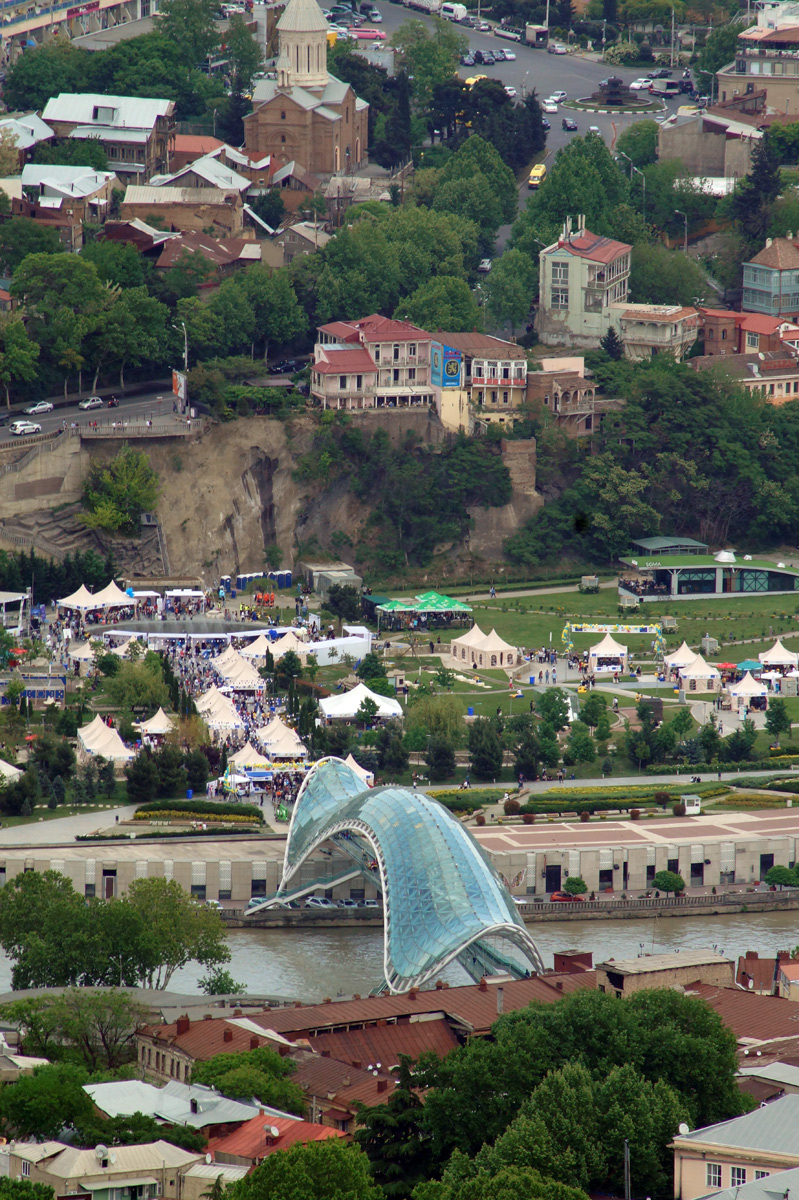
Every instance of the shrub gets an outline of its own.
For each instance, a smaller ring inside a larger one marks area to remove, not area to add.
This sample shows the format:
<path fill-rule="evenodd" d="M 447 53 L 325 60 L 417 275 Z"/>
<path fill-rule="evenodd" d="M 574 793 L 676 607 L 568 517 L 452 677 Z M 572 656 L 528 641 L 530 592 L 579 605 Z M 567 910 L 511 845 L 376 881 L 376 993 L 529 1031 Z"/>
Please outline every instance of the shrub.
<path fill-rule="evenodd" d="M 686 809 L 685 804 L 681 801 L 677 801 L 672 806 L 672 811 L 674 816 L 679 817 L 685 816 Z"/>
<path fill-rule="evenodd" d="M 579 820 L 584 823 L 590 821 L 590 815 L 588 811 L 584 810 L 579 813 Z"/>
<path fill-rule="evenodd" d="M 629 813 L 630 820 L 635 821 L 639 820 L 641 816 L 640 810 L 636 808 L 632 808 Z"/>
<path fill-rule="evenodd" d="M 486 816 L 482 813 L 478 813 L 475 818 L 475 822 L 477 826 L 481 827 L 485 826 L 486 822 Z"/>
<path fill-rule="evenodd" d="M 257 805 L 227 802 L 216 802 L 193 799 L 191 800 L 169 800 L 169 812 L 200 817 L 238 816 L 263 821 L 263 813 Z M 163 811 L 163 801 L 154 801 L 137 806 L 135 819 L 143 819 L 147 816 L 152 816 Z"/>
<path fill-rule="evenodd" d="M 504 802 L 503 808 L 506 815 L 515 815 L 519 813 L 521 808 L 521 805 L 518 799 L 511 797 Z"/>
<path fill-rule="evenodd" d="M 655 804 L 666 807 L 671 801 L 671 796 L 669 792 L 665 791 L 656 791 L 653 795 L 653 800 Z"/>
<path fill-rule="evenodd" d="M 532 825 L 535 821 L 535 814 L 531 813 L 523 813 L 522 816 L 522 823 L 526 825 Z"/>

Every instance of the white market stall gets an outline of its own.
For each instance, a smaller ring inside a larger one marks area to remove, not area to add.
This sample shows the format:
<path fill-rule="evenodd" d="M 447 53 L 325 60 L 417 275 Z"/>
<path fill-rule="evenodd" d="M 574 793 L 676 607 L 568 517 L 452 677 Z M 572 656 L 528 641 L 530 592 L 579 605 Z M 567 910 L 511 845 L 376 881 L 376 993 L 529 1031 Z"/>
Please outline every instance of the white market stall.
<path fill-rule="evenodd" d="M 755 679 L 748 670 L 740 681 L 729 684 L 727 690 L 733 702 L 733 707 L 739 710 L 753 707 L 762 711 L 767 708 L 768 686 Z"/>
<path fill-rule="evenodd" d="M 241 648 L 239 653 L 246 658 L 260 660 L 265 664 L 267 654 L 272 652 L 274 643 L 264 634 L 260 633 L 255 640 L 248 645 Z"/>
<path fill-rule="evenodd" d="M 450 645 L 451 656 L 459 663 L 472 663 L 475 649 L 484 641 L 486 636 L 476 622 L 470 629 L 457 638 L 453 639 Z"/>
<path fill-rule="evenodd" d="M 788 650 L 778 638 L 774 645 L 769 649 L 758 654 L 759 661 L 766 667 L 778 667 L 782 666 L 795 667 L 799 664 L 799 654 Z"/>
<path fill-rule="evenodd" d="M 173 721 L 160 706 L 156 713 L 146 721 L 135 723 L 144 743 L 147 744 L 152 742 L 159 743 L 175 726 Z"/>
<path fill-rule="evenodd" d="M 697 657 L 697 653 L 690 648 L 684 640 L 682 644 L 676 651 L 664 656 L 664 663 L 667 667 L 681 670 L 686 667 Z"/>
<path fill-rule="evenodd" d="M 267 725 L 256 730 L 255 736 L 264 747 L 272 760 L 293 760 L 307 757 L 307 749 L 295 730 L 283 722 L 279 716 L 274 716 Z"/>
<path fill-rule="evenodd" d="M 719 669 L 707 663 L 701 655 L 697 654 L 692 662 L 680 672 L 680 678 L 686 690 L 700 692 L 716 691 L 719 686 L 720 674 Z"/>
<path fill-rule="evenodd" d="M 257 749 L 248 741 L 245 745 L 229 756 L 228 763 L 238 770 L 271 770 L 271 763 L 267 755 Z"/>
<path fill-rule="evenodd" d="M 623 673 L 627 670 L 628 654 L 628 648 L 615 640 L 609 632 L 601 641 L 590 648 L 589 653 L 589 671 L 594 674 Z"/>
<path fill-rule="evenodd" d="M 319 705 L 326 719 L 354 719 L 364 700 L 369 699 L 373 701 L 377 708 L 376 716 L 383 719 L 403 716 L 402 705 L 395 699 L 371 692 L 364 684 L 360 683 L 355 687 L 347 692 L 320 700 Z"/>
<path fill-rule="evenodd" d="M 362 779 L 366 786 L 371 788 L 374 784 L 375 777 L 373 772 L 367 770 L 360 765 L 350 752 L 345 760 L 345 764 L 351 768 L 356 775 Z"/>
<path fill-rule="evenodd" d="M 111 580 L 104 588 L 94 595 L 94 606 L 103 609 L 119 607 L 135 608 L 135 599 L 119 588 L 115 581 Z"/>
<path fill-rule="evenodd" d="M 92 757 L 102 757 L 116 763 L 126 763 L 131 761 L 135 756 L 134 752 L 125 745 L 116 729 L 108 726 L 98 714 L 90 724 L 78 730 L 78 747 L 79 755 L 85 758 Z"/>
<path fill-rule="evenodd" d="M 492 629 L 490 634 L 484 634 L 476 624 L 461 637 L 452 640 L 450 652 L 452 657 L 458 665 L 466 664 L 473 669 L 513 668 L 521 664 L 523 660 L 519 650 L 505 641 Z"/>

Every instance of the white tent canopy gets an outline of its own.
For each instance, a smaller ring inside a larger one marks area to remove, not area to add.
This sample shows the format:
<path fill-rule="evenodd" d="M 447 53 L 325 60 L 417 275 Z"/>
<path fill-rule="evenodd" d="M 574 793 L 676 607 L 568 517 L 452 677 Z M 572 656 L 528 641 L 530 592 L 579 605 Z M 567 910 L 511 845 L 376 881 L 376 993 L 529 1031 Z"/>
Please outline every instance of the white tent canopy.
<path fill-rule="evenodd" d="M 788 650 L 778 638 L 774 645 L 769 649 L 758 654 L 758 658 L 760 662 L 767 666 L 797 666 L 799 663 L 799 654 Z"/>
<path fill-rule="evenodd" d="M 664 656 L 664 663 L 670 667 L 682 668 L 690 664 L 697 655 L 687 644 L 684 640 L 682 644 L 676 651 Z"/>
<path fill-rule="evenodd" d="M 68 650 L 68 655 L 71 659 L 82 662 L 93 660 L 95 657 L 95 651 L 90 642 L 77 643 Z"/>
<path fill-rule="evenodd" d="M 263 688 L 264 681 L 255 668 L 232 647 L 228 647 L 223 653 L 211 660 L 211 664 L 222 678 L 234 688 L 253 690 Z"/>
<path fill-rule="evenodd" d="M 1 759 L 0 760 L 0 776 L 7 780 L 12 780 L 20 777 L 23 773 L 23 771 Z"/>
<path fill-rule="evenodd" d="M 714 679 L 719 677 L 719 669 L 707 663 L 701 654 L 697 654 L 688 666 L 681 670 L 681 676 L 685 679 Z"/>
<path fill-rule="evenodd" d="M 88 590 L 83 583 L 79 588 L 68 597 L 58 600 L 58 606 L 79 610 L 88 610 L 98 607 L 96 597 Z"/>
<path fill-rule="evenodd" d="M 599 673 L 603 672 L 624 671 L 628 656 L 628 647 L 615 641 L 611 634 L 607 633 L 602 641 L 589 648 L 589 662 L 592 671 Z"/>
<path fill-rule="evenodd" d="M 238 768 L 254 768 L 258 767 L 269 768 L 271 764 L 267 756 L 258 750 L 248 741 L 243 747 L 230 756 L 228 760 L 231 765 Z"/>
<path fill-rule="evenodd" d="M 345 760 L 345 764 L 349 766 L 357 776 L 361 778 L 368 787 L 374 786 L 374 773 L 366 770 L 356 760 L 350 752 Z"/>
<path fill-rule="evenodd" d="M 217 688 L 213 686 L 195 702 L 198 710 L 210 728 L 238 729 L 245 727 L 232 701 Z"/>
<path fill-rule="evenodd" d="M 105 608 L 109 607 L 128 606 L 133 606 L 134 600 L 118 587 L 115 581 L 111 580 L 101 591 L 95 594 L 94 598 L 95 606 Z"/>
<path fill-rule="evenodd" d="M 279 717 L 275 716 L 266 726 L 262 727 L 256 731 L 256 737 L 266 748 L 272 758 L 298 758 L 307 756 L 307 750 L 295 730 L 285 724 Z"/>
<path fill-rule="evenodd" d="M 490 634 L 485 634 L 476 624 L 469 630 L 451 642 L 450 652 L 456 662 L 464 663 L 476 668 L 514 667 L 521 663 L 522 657 L 517 648 L 504 641 L 493 628 Z"/>
<path fill-rule="evenodd" d="M 301 656 L 309 654 L 309 647 L 303 642 L 292 632 L 286 633 L 271 645 L 271 650 L 276 662 L 288 651 L 292 651 Z"/>
<path fill-rule="evenodd" d="M 377 707 L 377 716 L 382 718 L 401 717 L 403 712 L 402 707 L 398 701 L 370 691 L 363 683 L 359 684 L 348 692 L 333 696 L 320 700 L 320 707 L 325 717 L 333 719 L 350 719 L 355 717 L 363 701 L 368 698 L 372 700 Z"/>
<path fill-rule="evenodd" d="M 86 754 L 100 756 L 115 762 L 132 760 L 135 756 L 133 751 L 126 747 L 116 730 L 106 725 L 98 714 L 90 724 L 78 730 L 78 739 L 81 747 Z"/>
<path fill-rule="evenodd" d="M 765 696 L 769 693 L 767 686 L 754 679 L 750 672 L 747 671 L 741 680 L 736 683 L 728 684 L 728 690 L 731 696 L 738 697 L 746 697 Z"/>
<path fill-rule="evenodd" d="M 142 734 L 160 736 L 165 735 L 171 731 L 174 727 L 174 721 L 164 711 L 160 706 L 158 710 L 151 718 L 143 722 L 137 723 L 137 727 Z"/>
<path fill-rule="evenodd" d="M 265 658 L 268 652 L 272 652 L 274 643 L 267 637 L 262 632 L 254 641 L 241 649 L 240 654 L 248 658 Z"/>

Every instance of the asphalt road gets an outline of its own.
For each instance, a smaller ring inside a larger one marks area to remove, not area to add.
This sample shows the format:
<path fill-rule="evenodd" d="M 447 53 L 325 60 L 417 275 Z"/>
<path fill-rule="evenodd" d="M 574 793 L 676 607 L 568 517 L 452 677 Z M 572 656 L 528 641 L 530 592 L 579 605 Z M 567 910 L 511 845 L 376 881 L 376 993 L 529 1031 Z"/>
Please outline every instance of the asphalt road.
<path fill-rule="evenodd" d="M 60 428 L 65 420 L 69 426 L 74 423 L 83 426 L 95 421 L 102 423 L 114 421 L 136 421 L 172 419 L 172 393 L 164 390 L 121 400 L 118 408 L 110 409 L 106 407 L 89 410 L 80 410 L 77 401 L 64 405 L 57 405 L 52 412 L 27 416 L 22 409 L 15 407 L 12 413 L 12 421 L 24 419 L 40 425 L 43 434 L 52 432 Z M 21 440 L 11 434 L 7 425 L 0 427 L 0 447 Z M 164 398 L 158 403 L 159 395 Z"/>

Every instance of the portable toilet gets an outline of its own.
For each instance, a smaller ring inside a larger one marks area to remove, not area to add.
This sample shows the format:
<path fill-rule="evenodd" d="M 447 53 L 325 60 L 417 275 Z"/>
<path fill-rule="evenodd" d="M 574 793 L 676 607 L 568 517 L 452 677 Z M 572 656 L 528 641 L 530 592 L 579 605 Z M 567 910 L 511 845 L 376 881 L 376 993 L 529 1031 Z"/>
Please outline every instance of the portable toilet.
<path fill-rule="evenodd" d="M 219 587 L 224 590 L 225 594 L 230 594 L 232 587 L 231 575 L 222 575 L 220 579 Z"/>

